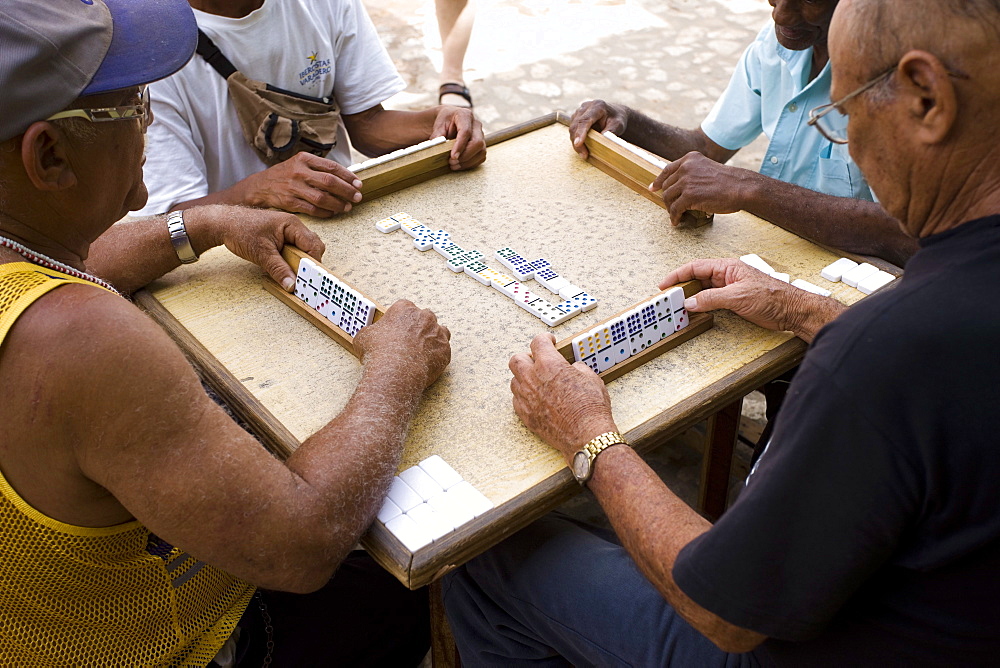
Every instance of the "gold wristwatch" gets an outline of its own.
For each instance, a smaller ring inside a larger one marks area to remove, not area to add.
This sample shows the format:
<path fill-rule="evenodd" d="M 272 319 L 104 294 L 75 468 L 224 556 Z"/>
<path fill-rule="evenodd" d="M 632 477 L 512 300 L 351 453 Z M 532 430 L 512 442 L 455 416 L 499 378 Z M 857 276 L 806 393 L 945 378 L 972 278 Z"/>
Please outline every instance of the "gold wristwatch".
<path fill-rule="evenodd" d="M 601 434 L 590 441 L 574 454 L 571 465 L 572 474 L 582 486 L 591 478 L 593 471 L 593 462 L 602 451 L 614 445 L 620 444 L 629 445 L 619 432 L 607 432 Z"/>

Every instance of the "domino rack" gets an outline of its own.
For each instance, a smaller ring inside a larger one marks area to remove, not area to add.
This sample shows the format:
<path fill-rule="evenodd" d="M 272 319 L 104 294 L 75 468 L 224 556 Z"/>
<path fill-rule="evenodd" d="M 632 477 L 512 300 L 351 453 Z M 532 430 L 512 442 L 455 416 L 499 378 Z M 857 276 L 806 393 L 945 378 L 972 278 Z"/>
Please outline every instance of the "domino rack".
<path fill-rule="evenodd" d="M 353 345 L 353 337 L 309 306 L 301 299 L 293 294 L 287 292 L 270 277 L 264 276 L 263 283 L 264 288 L 327 335 L 353 355 L 357 355 Z M 297 247 L 287 244 L 282 250 L 282 256 L 291 267 L 294 273 L 298 273 L 299 263 L 302 258 L 307 258 L 321 266 L 321 264 Z M 337 279 L 375 304 L 375 312 L 371 322 L 377 322 L 385 313 L 385 309 L 376 301 L 339 276 L 324 267 L 330 273 L 334 275 Z"/>
<path fill-rule="evenodd" d="M 366 202 L 450 172 L 449 155 L 456 140 L 446 140 L 442 142 L 426 142 L 399 151 L 399 157 L 393 158 L 392 153 L 382 158 L 389 158 L 367 168 L 364 163 L 352 166 L 360 170 L 357 174 L 362 181 L 361 193 Z"/>
<path fill-rule="evenodd" d="M 624 361 L 598 374 L 606 383 L 616 379 L 648 361 L 710 329 L 715 322 L 712 313 L 690 313 L 688 326 L 660 340 Z M 631 311 L 636 306 L 649 298 L 647 298 L 605 319 L 558 342 L 555 347 L 565 359 L 572 364 L 575 360 L 573 349 L 573 339 L 580 334 L 596 329 Z M 690 297 L 702 289 L 699 281 L 689 281 L 675 286 L 683 288 L 685 297 Z M 658 294 L 663 294 L 672 288 L 669 288 Z"/>
<path fill-rule="evenodd" d="M 661 207 L 666 208 L 662 198 L 649 191 L 648 186 L 660 175 L 661 168 L 635 151 L 625 148 L 626 141 L 620 139 L 621 145 L 591 128 L 584 141 L 589 153 L 587 160 L 600 170 Z M 714 221 L 714 214 L 693 210 L 685 212 L 680 223 L 686 227 L 699 227 Z"/>

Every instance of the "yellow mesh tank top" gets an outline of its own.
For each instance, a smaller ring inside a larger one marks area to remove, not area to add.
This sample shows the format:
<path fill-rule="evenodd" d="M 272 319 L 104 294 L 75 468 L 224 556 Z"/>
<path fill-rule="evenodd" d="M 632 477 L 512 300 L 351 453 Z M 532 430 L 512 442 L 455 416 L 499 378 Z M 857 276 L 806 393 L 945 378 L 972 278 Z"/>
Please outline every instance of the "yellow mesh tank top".
<path fill-rule="evenodd" d="M 0 474 L 0 666 L 204 666 L 210 662 L 232 632 L 255 591 L 252 586 L 202 562 L 157 538 L 137 521 L 101 528 L 74 527 L 51 519 L 28 505 Z M 71 283 L 95 284 L 28 263 L 0 264 L 0 355 L 6 334 L 18 316 L 39 297 L 54 288 Z"/>

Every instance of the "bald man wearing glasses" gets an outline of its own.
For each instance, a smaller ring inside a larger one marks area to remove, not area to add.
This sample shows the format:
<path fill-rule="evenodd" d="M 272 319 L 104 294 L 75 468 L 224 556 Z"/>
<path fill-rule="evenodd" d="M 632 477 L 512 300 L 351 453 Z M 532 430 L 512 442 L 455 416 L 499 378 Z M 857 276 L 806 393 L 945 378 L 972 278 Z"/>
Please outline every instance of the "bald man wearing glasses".
<path fill-rule="evenodd" d="M 833 96 L 849 121 L 850 152 L 881 202 L 920 246 L 897 285 L 854 305 L 817 334 L 792 385 L 771 440 L 732 507 L 712 526 L 675 495 L 618 433 L 603 380 L 583 364 L 569 365 L 546 334 L 511 359 L 513 407 L 527 427 L 560 452 L 605 510 L 614 534 L 551 514 L 444 577 L 445 603 L 463 662 L 478 666 L 958 666 L 994 666 L 1000 653 L 1000 451 L 994 414 L 1000 405 L 1000 300 L 1000 144 L 994 119 L 1000 106 L 1000 0 L 841 0 L 830 26 Z M 725 283 L 735 266 L 705 264 L 682 273 Z M 781 293 L 759 293 L 761 317 L 781 318 Z"/>

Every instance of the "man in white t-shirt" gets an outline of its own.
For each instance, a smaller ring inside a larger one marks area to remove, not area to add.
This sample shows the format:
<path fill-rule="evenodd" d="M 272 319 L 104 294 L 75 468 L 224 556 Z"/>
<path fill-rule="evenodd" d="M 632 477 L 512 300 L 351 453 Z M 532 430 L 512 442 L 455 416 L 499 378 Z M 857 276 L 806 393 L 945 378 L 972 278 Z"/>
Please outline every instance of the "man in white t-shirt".
<path fill-rule="evenodd" d="M 270 168 L 245 139 L 225 79 L 197 54 L 180 72 L 150 87 L 155 122 L 150 126 L 144 175 L 150 196 L 141 216 L 213 203 L 271 207 L 322 217 L 348 211 L 361 200 L 360 181 L 349 169 L 351 144 L 364 155 L 380 155 L 439 135 L 457 139 L 449 159 L 453 170 L 474 168 L 485 160 L 485 142 L 481 126 L 470 110 L 443 105 L 416 112 L 383 109 L 382 102 L 405 87 L 360 0 L 189 0 L 200 28 L 243 75 L 303 96 L 334 98 L 342 118 L 335 147 L 324 158 L 303 152 Z"/>

